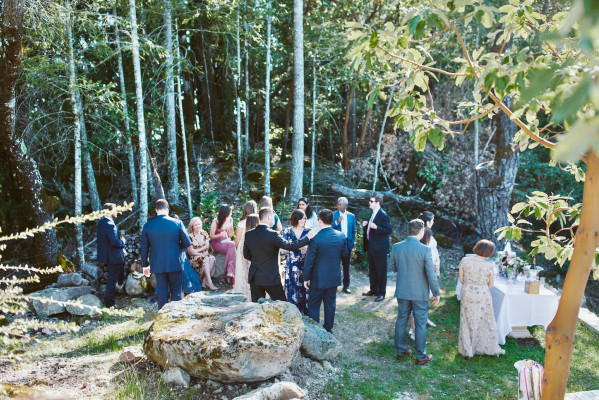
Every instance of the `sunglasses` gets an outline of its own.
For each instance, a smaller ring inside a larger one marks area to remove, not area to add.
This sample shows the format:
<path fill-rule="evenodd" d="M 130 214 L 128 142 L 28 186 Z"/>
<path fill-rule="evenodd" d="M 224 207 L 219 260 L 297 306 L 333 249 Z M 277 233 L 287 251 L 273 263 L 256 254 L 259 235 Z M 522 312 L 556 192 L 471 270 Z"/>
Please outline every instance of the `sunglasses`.
<path fill-rule="evenodd" d="M 374 203 L 377 201 L 375 200 L 369 200 L 369 203 Z"/>

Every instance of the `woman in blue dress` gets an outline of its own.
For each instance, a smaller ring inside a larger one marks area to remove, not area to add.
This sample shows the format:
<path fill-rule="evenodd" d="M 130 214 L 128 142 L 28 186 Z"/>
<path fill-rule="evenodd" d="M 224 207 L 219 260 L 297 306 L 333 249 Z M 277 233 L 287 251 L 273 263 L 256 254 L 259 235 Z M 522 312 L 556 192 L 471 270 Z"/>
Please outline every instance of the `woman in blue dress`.
<path fill-rule="evenodd" d="M 303 271 L 307 246 L 295 251 L 289 251 L 286 263 L 285 272 L 285 293 L 289 302 L 296 305 L 303 315 L 306 311 L 306 290 L 304 286 Z M 282 235 L 286 240 L 295 241 L 304 237 L 311 230 L 305 227 L 306 218 L 304 212 L 300 210 L 296 210 L 291 213 L 290 220 L 291 227 L 284 230 Z"/>
<path fill-rule="evenodd" d="M 185 254 L 184 266 L 183 271 L 183 290 L 184 294 L 188 294 L 201 291 L 202 289 L 201 282 L 195 270 L 193 269 L 187 256 L 187 254 Z M 178 215 L 175 214 L 174 217 L 179 219 Z"/>

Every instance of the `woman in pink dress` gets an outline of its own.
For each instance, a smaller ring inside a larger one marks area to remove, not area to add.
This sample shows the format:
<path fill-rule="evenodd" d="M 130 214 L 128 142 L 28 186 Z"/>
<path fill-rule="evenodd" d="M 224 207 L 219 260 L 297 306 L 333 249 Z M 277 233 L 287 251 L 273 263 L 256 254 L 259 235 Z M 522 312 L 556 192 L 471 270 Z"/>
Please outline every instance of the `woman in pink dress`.
<path fill-rule="evenodd" d="M 236 251 L 235 242 L 230 239 L 234 236 L 233 220 L 231 216 L 232 212 L 232 207 L 225 204 L 220 207 L 218 215 L 212 222 L 210 232 L 210 238 L 212 242 L 212 247 L 214 251 L 225 255 L 225 274 L 228 284 L 234 285 L 236 260 Z"/>
<path fill-rule="evenodd" d="M 209 234 L 202 229 L 202 222 L 199 217 L 195 217 L 190 220 L 188 227 L 188 232 L 192 245 L 191 247 L 187 249 L 187 254 L 191 265 L 199 275 L 203 288 L 207 288 L 210 290 L 217 290 L 211 279 L 215 271 L 215 257 L 209 253 Z"/>

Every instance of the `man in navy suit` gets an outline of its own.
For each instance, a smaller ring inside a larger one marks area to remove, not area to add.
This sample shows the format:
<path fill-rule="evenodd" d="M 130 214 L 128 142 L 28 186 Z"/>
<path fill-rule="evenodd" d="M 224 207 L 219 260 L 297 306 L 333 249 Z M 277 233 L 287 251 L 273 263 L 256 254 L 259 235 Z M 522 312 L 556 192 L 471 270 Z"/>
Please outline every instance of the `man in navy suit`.
<path fill-rule="evenodd" d="M 364 247 L 368 254 L 370 286 L 370 290 L 362 295 L 367 296 L 377 296 L 374 301 L 379 302 L 385 299 L 387 279 L 387 256 L 390 248 L 389 239 L 392 229 L 390 220 L 386 212 L 381 208 L 383 200 L 382 195 L 374 194 L 369 201 L 369 206 L 372 211 L 371 217 L 369 221 L 363 221 L 363 237 Z"/>
<path fill-rule="evenodd" d="M 159 198 L 156 202 L 156 217 L 148 221 L 143 227 L 141 241 L 141 261 L 144 274 L 148 276 L 153 272 L 156 276 L 156 288 L 159 310 L 167 303 L 169 287 L 172 302 L 182 300 L 183 269 L 185 257 L 184 250 L 192 245 L 181 220 L 168 217 L 169 207 L 168 201 Z M 147 267 L 149 253 L 150 267 Z"/>
<path fill-rule="evenodd" d="M 350 282 L 350 272 L 349 268 L 350 266 L 351 252 L 355 245 L 356 227 L 356 221 L 355 216 L 351 212 L 347 211 L 348 203 L 348 199 L 345 197 L 340 197 L 337 202 L 337 210 L 333 214 L 333 219 L 332 228 L 343 233 L 347 240 L 349 251 L 348 255 L 341 258 L 341 261 L 343 269 L 343 292 L 350 294 L 351 292 L 349 288 Z"/>
<path fill-rule="evenodd" d="M 115 211 L 116 207 L 115 203 L 105 203 L 102 209 L 111 211 L 111 213 L 101 219 L 97 225 L 97 261 L 107 265 L 108 269 L 108 274 L 104 302 L 107 307 L 115 307 L 115 290 L 117 282 L 122 283 L 124 276 L 124 266 L 126 253 L 124 249 L 125 245 L 125 240 L 121 236 L 114 222 L 117 215 Z"/>
<path fill-rule="evenodd" d="M 333 211 L 324 208 L 319 214 L 319 224 L 320 230 L 310 243 L 304 265 L 304 284 L 308 292 L 307 315 L 319 323 L 320 304 L 324 301 L 324 328 L 330 333 L 333 327 L 336 303 L 336 291 L 341 282 L 341 270 L 340 266 L 342 257 L 347 257 L 350 253 L 346 236 L 330 227 L 333 222 Z"/>

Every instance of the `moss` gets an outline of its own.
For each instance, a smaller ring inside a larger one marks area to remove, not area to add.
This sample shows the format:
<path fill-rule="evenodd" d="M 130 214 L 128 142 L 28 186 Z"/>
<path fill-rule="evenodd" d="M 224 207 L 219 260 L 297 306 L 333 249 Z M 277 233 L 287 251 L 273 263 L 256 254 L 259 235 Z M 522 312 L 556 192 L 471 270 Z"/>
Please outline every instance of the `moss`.
<path fill-rule="evenodd" d="M 262 182 L 264 179 L 264 173 L 259 171 L 252 171 L 248 173 L 247 177 L 249 181 L 254 182 Z"/>
<path fill-rule="evenodd" d="M 75 268 L 74 264 L 61 253 L 58 253 L 57 258 L 57 262 L 62 268 L 62 272 L 64 273 L 68 273 L 75 272 Z"/>
<path fill-rule="evenodd" d="M 436 240 L 439 246 L 446 249 L 451 248 L 453 244 L 452 240 L 448 237 L 442 234 L 435 234 L 434 237 Z"/>

